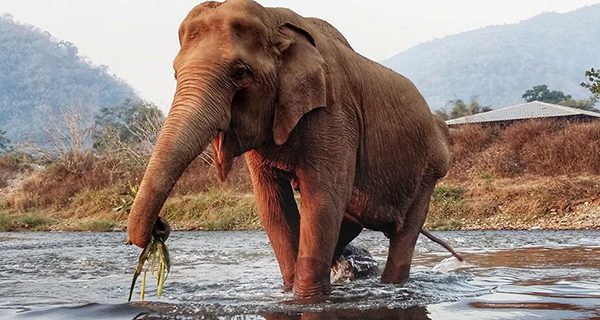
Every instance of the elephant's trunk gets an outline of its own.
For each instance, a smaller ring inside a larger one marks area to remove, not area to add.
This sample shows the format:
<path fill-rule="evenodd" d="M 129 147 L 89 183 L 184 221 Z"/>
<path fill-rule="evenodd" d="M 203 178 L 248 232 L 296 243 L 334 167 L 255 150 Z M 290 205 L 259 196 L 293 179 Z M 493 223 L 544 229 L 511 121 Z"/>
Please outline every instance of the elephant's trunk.
<path fill-rule="evenodd" d="M 228 84 L 218 80 L 219 77 L 208 77 L 198 73 L 178 82 L 177 90 L 171 110 L 162 129 L 154 150 L 151 156 L 128 219 L 128 238 L 133 244 L 143 248 L 148 244 L 155 230 L 159 213 L 166 200 L 177 181 L 189 164 L 201 153 L 220 130 L 224 130 L 229 126 L 231 95 Z"/>

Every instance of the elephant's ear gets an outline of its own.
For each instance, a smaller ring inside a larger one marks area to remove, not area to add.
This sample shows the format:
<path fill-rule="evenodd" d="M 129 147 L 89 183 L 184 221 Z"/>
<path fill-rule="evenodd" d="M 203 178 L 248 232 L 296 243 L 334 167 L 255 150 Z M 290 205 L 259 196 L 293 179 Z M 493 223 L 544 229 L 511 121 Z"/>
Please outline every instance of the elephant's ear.
<path fill-rule="evenodd" d="M 281 62 L 280 81 L 273 127 L 274 140 L 277 145 L 281 145 L 286 142 L 290 134 L 303 115 L 314 109 L 326 106 L 326 66 L 323 58 L 315 46 L 315 42 L 312 36 L 306 31 L 288 22 L 279 27 L 283 38 L 278 48 L 281 53 Z"/>

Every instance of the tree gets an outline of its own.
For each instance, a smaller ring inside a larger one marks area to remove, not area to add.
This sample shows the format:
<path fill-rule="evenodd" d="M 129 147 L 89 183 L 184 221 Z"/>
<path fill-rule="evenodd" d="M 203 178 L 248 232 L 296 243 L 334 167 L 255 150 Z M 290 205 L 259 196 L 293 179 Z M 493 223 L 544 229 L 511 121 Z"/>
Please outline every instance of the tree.
<path fill-rule="evenodd" d="M 600 98 L 600 96 L 593 96 L 589 98 L 580 100 L 570 99 L 569 99 L 562 101 L 558 104 L 562 105 L 583 110 L 596 112 L 600 112 L 597 108 L 594 107 Z"/>
<path fill-rule="evenodd" d="M 161 110 L 155 105 L 151 103 L 143 101 L 133 101 L 129 100 L 124 103 L 113 107 L 106 107 L 101 109 L 99 114 L 95 117 L 95 128 L 93 136 L 94 149 L 100 152 L 117 153 L 139 164 L 144 164 L 155 143 L 165 118 Z"/>
<path fill-rule="evenodd" d="M 538 101 L 562 105 L 589 111 L 598 111 L 593 107 L 598 101 L 600 97 L 593 96 L 588 99 L 577 100 L 572 98 L 571 96 L 560 91 L 549 90 L 547 85 L 537 85 L 525 92 L 522 97 L 528 102 Z"/>
<path fill-rule="evenodd" d="M 580 84 L 581 86 L 590 90 L 591 92 L 595 97 L 600 99 L 600 69 L 596 69 L 592 68 L 590 70 L 586 71 L 585 76 L 587 77 L 587 81 Z"/>
<path fill-rule="evenodd" d="M 540 84 L 526 91 L 525 92 L 522 97 L 528 102 L 536 101 L 552 103 L 559 103 L 566 100 L 571 99 L 571 96 L 561 91 L 557 91 L 548 89 L 548 86 L 544 84 Z"/>
<path fill-rule="evenodd" d="M 92 154 L 91 141 L 91 135 L 93 131 L 93 116 L 89 109 L 85 107 L 67 107 L 62 109 L 59 115 L 51 114 L 45 115 L 45 119 L 37 119 L 37 124 L 45 134 L 44 140 L 40 143 L 36 142 L 31 142 L 20 144 L 20 149 L 48 163 L 52 163 L 73 174 L 80 174 L 89 160 Z"/>
<path fill-rule="evenodd" d="M 445 120 L 453 119 L 465 116 L 491 111 L 493 109 L 488 106 L 482 106 L 477 99 L 477 97 L 472 97 L 470 103 L 467 105 L 464 101 L 460 99 L 452 100 L 448 101 L 448 106 L 451 106 L 451 108 L 448 112 L 448 107 L 445 107 L 435 111 L 436 114 Z"/>
<path fill-rule="evenodd" d="M 8 152 L 12 150 L 12 148 L 10 145 L 10 140 L 5 137 L 6 131 L 0 130 L 0 154 Z"/>

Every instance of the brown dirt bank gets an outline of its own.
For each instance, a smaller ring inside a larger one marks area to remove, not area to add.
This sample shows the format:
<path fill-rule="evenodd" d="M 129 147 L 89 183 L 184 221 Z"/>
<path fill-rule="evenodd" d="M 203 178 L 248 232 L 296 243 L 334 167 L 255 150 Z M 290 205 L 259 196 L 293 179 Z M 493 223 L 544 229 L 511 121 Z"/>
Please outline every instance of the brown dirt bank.
<path fill-rule="evenodd" d="M 446 230 L 483 230 L 572 229 L 600 229 L 600 176 L 581 176 L 575 177 L 560 176 L 556 177 L 527 177 L 495 179 L 484 177 L 476 180 L 450 183 L 446 181 L 442 182 L 435 191 L 426 226 L 431 229 Z"/>

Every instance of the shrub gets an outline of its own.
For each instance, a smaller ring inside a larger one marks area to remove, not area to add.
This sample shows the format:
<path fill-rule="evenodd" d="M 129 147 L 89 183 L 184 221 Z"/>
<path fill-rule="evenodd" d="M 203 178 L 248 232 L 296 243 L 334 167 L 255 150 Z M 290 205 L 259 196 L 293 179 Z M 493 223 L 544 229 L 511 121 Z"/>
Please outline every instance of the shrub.
<path fill-rule="evenodd" d="M 190 164 L 175 186 L 173 194 L 182 195 L 194 194 L 206 192 L 216 187 L 223 189 L 241 192 L 251 192 L 252 188 L 248 170 L 243 159 L 236 159 L 228 176 L 226 181 L 222 183 L 218 180 L 215 166 L 206 163 L 203 159 L 198 158 Z"/>
<path fill-rule="evenodd" d="M 452 226 L 456 227 L 460 224 L 452 221 L 464 214 L 467 210 L 464 199 L 467 191 L 465 188 L 446 185 L 439 185 L 433 190 L 428 218 L 428 226 L 433 228 L 450 230 Z"/>

